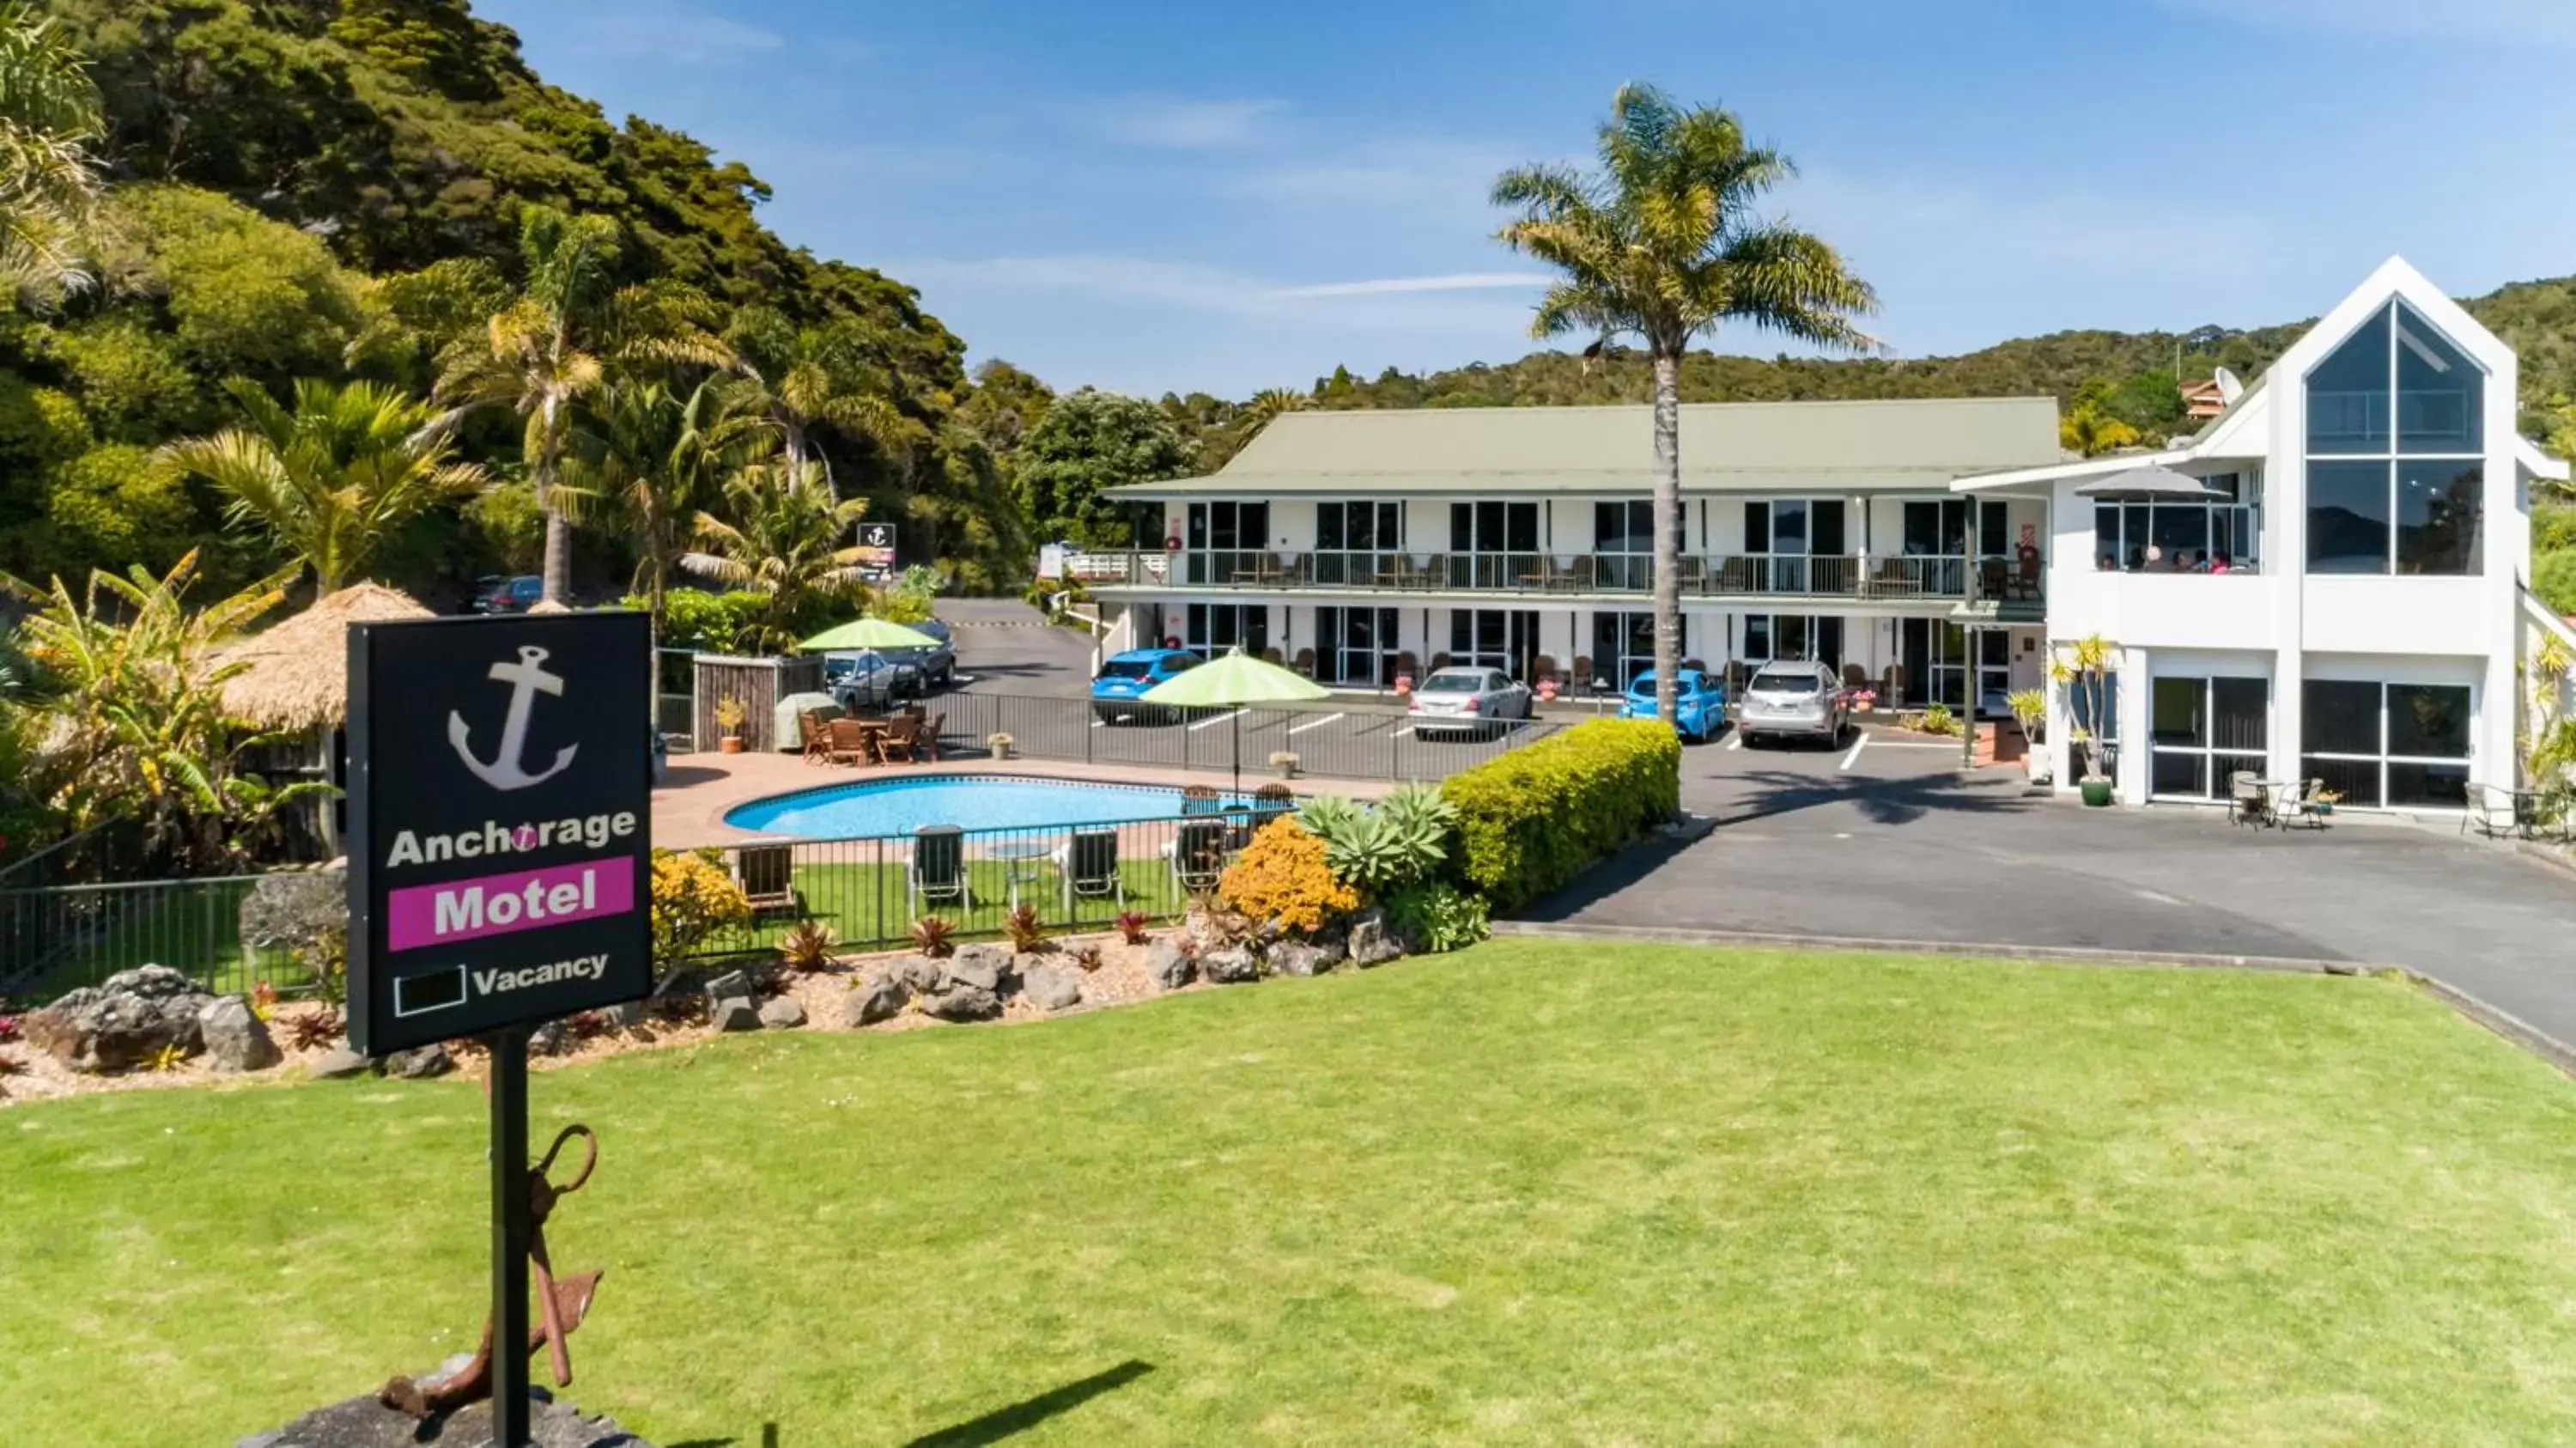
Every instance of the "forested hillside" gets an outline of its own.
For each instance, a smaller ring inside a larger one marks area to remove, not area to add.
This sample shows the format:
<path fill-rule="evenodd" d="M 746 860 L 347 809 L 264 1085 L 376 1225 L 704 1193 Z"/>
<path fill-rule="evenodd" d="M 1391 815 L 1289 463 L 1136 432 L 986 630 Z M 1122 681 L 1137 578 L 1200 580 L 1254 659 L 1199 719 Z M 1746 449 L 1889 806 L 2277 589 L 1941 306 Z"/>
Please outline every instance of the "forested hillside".
<path fill-rule="evenodd" d="M 921 309 L 912 290 L 875 272 L 785 246 L 755 215 L 769 189 L 747 168 L 642 117 L 613 122 L 596 104 L 547 84 L 525 64 L 508 29 L 472 18 L 463 0 L 53 0 L 104 101 L 105 134 L 95 145 L 109 188 L 95 221 L 95 286 L 0 323 L 0 569 L 35 577 L 139 561 L 158 568 L 202 541 L 232 578 L 256 567 L 258 543 L 224 530 L 214 497 L 153 456 L 156 445 L 235 422 L 224 379 L 244 377 L 280 394 L 295 377 L 369 378 L 426 393 L 444 348 L 476 332 L 525 278 L 519 230 L 529 202 L 616 222 L 615 280 L 691 289 L 746 367 L 762 363 L 782 398 L 791 375 L 828 400 L 806 421 L 840 491 L 903 523 L 907 552 L 950 560 L 969 587 L 1013 582 L 1025 549 L 1001 458 L 957 413 L 970 396 L 962 342 Z M 410 523 L 380 570 L 392 581 L 432 594 L 486 570 L 533 568 L 542 527 L 518 457 L 520 419 L 501 407 L 472 418 L 463 445 L 502 485 Z M 625 583 L 633 551 L 604 526 L 579 532 L 577 572 L 591 591 Z"/>

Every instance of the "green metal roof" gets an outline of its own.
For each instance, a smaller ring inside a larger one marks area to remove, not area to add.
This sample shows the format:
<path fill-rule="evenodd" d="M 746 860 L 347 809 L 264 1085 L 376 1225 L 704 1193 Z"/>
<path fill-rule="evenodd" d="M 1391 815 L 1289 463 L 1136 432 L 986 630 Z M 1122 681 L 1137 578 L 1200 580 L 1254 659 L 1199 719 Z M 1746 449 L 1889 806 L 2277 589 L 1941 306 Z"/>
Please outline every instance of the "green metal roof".
<path fill-rule="evenodd" d="M 1206 477 L 1159 481 L 1109 490 L 1114 497 L 1137 499 L 1245 494 L 1354 494 L 1634 492 L 1649 486 L 1653 464 L 1651 408 L 1636 405 L 1294 412 L 1276 418 L 1219 472 Z M 1939 490 L 1959 476 L 2055 463 L 2062 459 L 2054 398 L 2009 398 L 1688 404 L 1679 409 L 1682 486 L 1694 492 L 1804 487 Z"/>

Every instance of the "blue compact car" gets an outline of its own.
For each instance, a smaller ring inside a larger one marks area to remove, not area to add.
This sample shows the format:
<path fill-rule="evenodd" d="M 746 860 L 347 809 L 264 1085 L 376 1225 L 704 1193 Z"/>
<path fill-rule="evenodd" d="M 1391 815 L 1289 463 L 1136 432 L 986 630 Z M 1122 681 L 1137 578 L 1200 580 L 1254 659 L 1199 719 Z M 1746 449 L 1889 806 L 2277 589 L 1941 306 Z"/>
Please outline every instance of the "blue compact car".
<path fill-rule="evenodd" d="M 1706 742 L 1726 726 L 1725 689 L 1720 680 L 1697 669 L 1683 669 L 1677 675 L 1676 722 L 1678 731 L 1687 741 Z M 1624 697 L 1619 717 L 1635 719 L 1657 718 L 1654 671 L 1650 669 L 1638 672 Z"/>
<path fill-rule="evenodd" d="M 1108 723 L 1167 721 L 1179 717 L 1175 711 L 1135 703 L 1144 693 L 1201 662 L 1197 655 L 1182 649 L 1149 648 L 1121 652 L 1106 661 L 1090 686 L 1095 716 Z"/>

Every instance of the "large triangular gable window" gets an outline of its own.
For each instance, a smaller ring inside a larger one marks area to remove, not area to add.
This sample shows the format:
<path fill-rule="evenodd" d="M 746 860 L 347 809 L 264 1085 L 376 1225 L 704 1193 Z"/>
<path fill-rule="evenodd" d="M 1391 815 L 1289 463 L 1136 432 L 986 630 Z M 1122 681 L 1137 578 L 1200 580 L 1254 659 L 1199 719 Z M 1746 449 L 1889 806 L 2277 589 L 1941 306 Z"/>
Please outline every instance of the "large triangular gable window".
<path fill-rule="evenodd" d="M 2307 566 L 2310 573 L 2473 575 L 2482 571 L 2484 371 L 2403 300 L 2393 300 L 2352 333 L 2307 379 Z"/>

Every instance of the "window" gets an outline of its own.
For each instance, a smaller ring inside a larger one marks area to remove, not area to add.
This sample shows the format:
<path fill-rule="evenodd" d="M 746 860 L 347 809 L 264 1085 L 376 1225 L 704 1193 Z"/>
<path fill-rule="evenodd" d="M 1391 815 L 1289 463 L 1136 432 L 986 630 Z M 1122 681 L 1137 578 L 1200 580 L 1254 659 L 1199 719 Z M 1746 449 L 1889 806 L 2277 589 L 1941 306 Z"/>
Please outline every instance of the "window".
<path fill-rule="evenodd" d="M 2466 686 L 2356 681 L 2308 680 L 2303 689 L 2302 773 L 2336 791 L 2344 802 L 2363 807 L 2464 808 L 2472 754 L 2472 691 Z"/>
<path fill-rule="evenodd" d="M 1607 680 L 1624 692 L 1638 673 L 1652 669 L 1654 648 L 1654 616 L 1647 612 L 1594 612 L 1592 662 L 1596 678 Z"/>
<path fill-rule="evenodd" d="M 1391 564 L 1402 547 L 1402 504 L 1394 502 L 1352 501 L 1318 503 L 1314 574 L 1316 582 L 1367 584 Z"/>
<path fill-rule="evenodd" d="M 1268 543 L 1268 502 L 1191 503 L 1187 506 L 1185 580 L 1189 584 L 1230 583 L 1237 572 L 1258 570 L 1261 552 Z"/>
<path fill-rule="evenodd" d="M 1493 588 L 1513 586 L 1522 575 L 1535 571 L 1540 547 L 1540 505 L 1535 502 L 1484 501 L 1452 503 L 1449 570 L 1451 586 Z"/>
<path fill-rule="evenodd" d="M 2262 775 L 2268 758 L 2268 684 L 2260 678 L 2160 676 L 2153 681 L 2150 700 L 2151 794 L 2164 797 L 2217 799 L 2226 797 L 2230 776 L 2239 771 Z"/>
<path fill-rule="evenodd" d="M 1745 616 L 1741 659 L 1757 665 L 1775 660 L 1818 660 L 1838 667 L 1843 658 L 1843 618 L 1785 614 L 1757 614 Z"/>
<path fill-rule="evenodd" d="M 2483 506 L 2483 372 L 2403 301 L 2394 301 L 2343 343 L 2308 379 L 2308 565 L 2310 572 L 2465 576 L 2481 573 Z"/>
<path fill-rule="evenodd" d="M 1268 605 L 1193 604 L 1187 607 L 1184 647 L 1206 658 L 1240 647 L 1248 654 L 1259 655 L 1269 648 L 1269 609 Z"/>
<path fill-rule="evenodd" d="M 1456 610 L 1450 614 L 1449 651 L 1453 665 L 1494 669 L 1513 677 L 1527 677 L 1535 672 L 1534 663 L 1538 651 L 1539 613 L 1528 610 Z"/>
<path fill-rule="evenodd" d="M 2208 502 L 2141 502 L 2101 499 L 2095 501 L 2096 565 L 2104 571 L 2256 571 L 2259 540 L 2259 510 L 2253 499 L 2244 493 L 2239 475 L 2225 473 L 2204 480 L 2229 496 Z"/>
<path fill-rule="evenodd" d="M 1317 609 L 1316 670 L 1321 682 L 1385 686 L 1392 684 L 1398 659 L 1398 610 L 1392 608 L 1324 607 Z"/>
<path fill-rule="evenodd" d="M 1594 503 L 1594 542 L 1596 579 L 1601 588 L 1642 590 L 1651 587 L 1653 547 L 1652 503 L 1642 500 Z"/>
<path fill-rule="evenodd" d="M 1804 593 L 1812 591 L 1841 591 L 1847 569 L 1811 560 L 1841 558 L 1847 551 L 1848 504 L 1838 499 L 1772 499 L 1745 502 L 1745 552 L 1756 560 L 1749 579 L 1755 591 Z"/>

